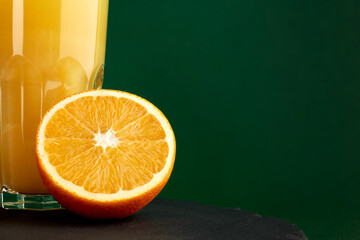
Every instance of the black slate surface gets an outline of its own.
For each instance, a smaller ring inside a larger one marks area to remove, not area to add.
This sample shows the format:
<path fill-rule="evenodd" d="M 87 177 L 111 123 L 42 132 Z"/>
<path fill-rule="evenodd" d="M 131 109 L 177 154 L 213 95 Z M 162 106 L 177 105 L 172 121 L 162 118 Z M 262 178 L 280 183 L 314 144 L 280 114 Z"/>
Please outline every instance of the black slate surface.
<path fill-rule="evenodd" d="M 193 202 L 163 199 L 155 199 L 146 207 L 134 215 L 122 220 L 93 220 L 80 217 L 65 210 L 40 212 L 11 210 L 0 210 L 0 238 L 5 240 L 12 239 L 35 239 L 39 240 L 46 239 L 74 239 L 79 240 L 84 239 L 88 240 L 97 239 L 169 239 L 230 239 L 253 240 L 303 240 L 307 239 L 303 232 L 290 223 L 286 221 L 269 217 L 263 217 L 254 213 L 243 211 L 239 209 L 208 206 Z"/>

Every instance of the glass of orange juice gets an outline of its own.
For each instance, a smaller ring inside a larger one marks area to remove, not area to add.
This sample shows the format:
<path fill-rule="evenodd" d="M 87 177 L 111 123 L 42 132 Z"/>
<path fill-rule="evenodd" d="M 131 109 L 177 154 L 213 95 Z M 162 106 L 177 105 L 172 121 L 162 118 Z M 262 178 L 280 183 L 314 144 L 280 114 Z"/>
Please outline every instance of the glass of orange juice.
<path fill-rule="evenodd" d="M 107 20 L 109 0 L 0 0 L 0 81 L 1 117 L 0 172 L 1 194 L 0 202 L 2 207 L 8 209 L 34 209 L 41 210 L 62 208 L 59 204 L 54 200 L 42 182 L 38 172 L 36 160 L 35 143 L 37 128 L 43 114 L 54 104 L 65 97 L 73 93 L 90 89 L 100 88 L 102 84 L 105 52 Z"/>

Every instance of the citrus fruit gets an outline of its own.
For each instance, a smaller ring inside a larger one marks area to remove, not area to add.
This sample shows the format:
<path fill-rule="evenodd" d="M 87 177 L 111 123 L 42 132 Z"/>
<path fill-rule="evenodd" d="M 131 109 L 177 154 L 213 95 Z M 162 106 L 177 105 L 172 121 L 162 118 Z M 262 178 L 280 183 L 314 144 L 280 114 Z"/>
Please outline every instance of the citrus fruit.
<path fill-rule="evenodd" d="M 60 204 L 71 211 L 84 216 L 94 218 L 122 218 L 130 215 L 138 211 L 151 201 L 161 190 L 169 179 L 175 161 L 175 138 L 171 126 L 163 114 L 150 102 L 130 93 L 112 90 L 92 90 L 75 94 L 66 98 L 55 105 L 45 114 L 38 128 L 36 147 L 39 171 L 45 185 Z"/>

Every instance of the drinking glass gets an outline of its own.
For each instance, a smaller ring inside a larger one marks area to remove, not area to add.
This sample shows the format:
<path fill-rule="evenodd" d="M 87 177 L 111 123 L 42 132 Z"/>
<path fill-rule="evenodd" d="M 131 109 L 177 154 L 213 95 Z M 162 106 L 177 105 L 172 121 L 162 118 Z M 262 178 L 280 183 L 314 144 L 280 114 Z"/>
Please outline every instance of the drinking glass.
<path fill-rule="evenodd" d="M 109 0 L 0 0 L 0 84 L 1 114 L 0 177 L 1 189 L 0 202 L 2 207 L 8 209 L 33 209 L 37 210 L 56 209 L 61 207 L 53 198 L 43 184 L 37 169 L 35 146 L 35 140 L 38 125 L 44 113 L 54 104 L 65 97 L 76 92 L 102 87 L 105 52 L 107 20 Z"/>

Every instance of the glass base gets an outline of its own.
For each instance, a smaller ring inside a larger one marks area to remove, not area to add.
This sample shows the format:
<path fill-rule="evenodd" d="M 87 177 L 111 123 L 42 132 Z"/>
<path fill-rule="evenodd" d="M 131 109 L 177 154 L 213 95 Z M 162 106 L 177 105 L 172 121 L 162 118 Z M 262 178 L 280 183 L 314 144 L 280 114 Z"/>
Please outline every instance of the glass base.
<path fill-rule="evenodd" d="M 22 194 L 7 188 L 3 185 L 0 197 L 0 203 L 2 208 L 7 209 L 12 209 L 35 210 L 52 210 L 65 209 L 50 195 L 32 195 Z"/>

